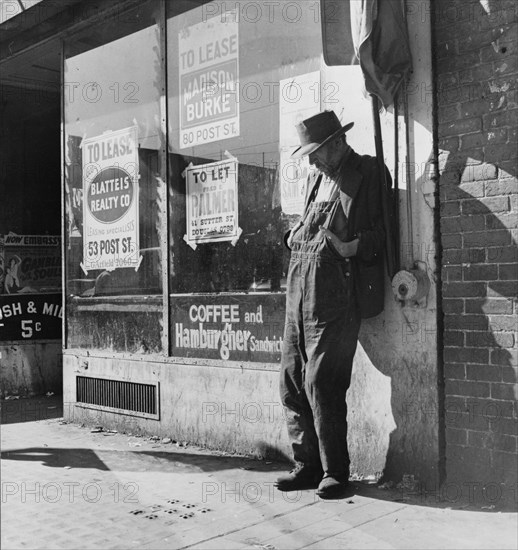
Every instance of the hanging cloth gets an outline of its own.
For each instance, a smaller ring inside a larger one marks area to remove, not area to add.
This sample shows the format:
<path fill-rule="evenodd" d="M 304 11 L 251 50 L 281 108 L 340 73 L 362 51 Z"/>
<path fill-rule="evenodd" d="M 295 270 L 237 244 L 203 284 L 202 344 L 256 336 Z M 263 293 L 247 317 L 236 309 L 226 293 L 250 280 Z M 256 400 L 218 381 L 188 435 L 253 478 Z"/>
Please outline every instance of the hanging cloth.
<path fill-rule="evenodd" d="M 412 68 L 411 56 L 402 0 L 329 0 L 321 0 L 324 58 L 327 65 L 350 65 L 355 63 L 351 50 L 352 43 L 355 56 L 359 62 L 363 73 L 366 92 L 377 96 L 385 108 L 392 104 L 397 91 Z"/>

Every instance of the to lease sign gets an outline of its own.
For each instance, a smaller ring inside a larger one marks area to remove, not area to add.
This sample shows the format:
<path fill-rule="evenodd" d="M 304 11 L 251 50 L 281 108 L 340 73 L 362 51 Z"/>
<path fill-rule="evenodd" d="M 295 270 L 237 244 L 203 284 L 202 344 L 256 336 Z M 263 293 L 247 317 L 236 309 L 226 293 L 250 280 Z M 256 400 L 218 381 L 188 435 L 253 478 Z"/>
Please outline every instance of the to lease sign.
<path fill-rule="evenodd" d="M 185 148 L 229 138 L 239 136 L 239 108 L 237 94 L 239 74 L 238 59 L 239 55 L 238 38 L 238 25 L 234 14 L 230 13 L 224 18 L 213 18 L 182 30 L 179 35 L 180 129 L 180 148 Z"/>
<path fill-rule="evenodd" d="M 114 132 L 110 132 L 83 141 L 83 198 L 84 240 L 83 268 L 85 272 L 95 269 L 112 270 L 116 268 L 132 267 L 138 268 L 140 260 L 139 247 L 138 198 L 139 173 L 138 154 L 137 127 L 132 127 Z"/>

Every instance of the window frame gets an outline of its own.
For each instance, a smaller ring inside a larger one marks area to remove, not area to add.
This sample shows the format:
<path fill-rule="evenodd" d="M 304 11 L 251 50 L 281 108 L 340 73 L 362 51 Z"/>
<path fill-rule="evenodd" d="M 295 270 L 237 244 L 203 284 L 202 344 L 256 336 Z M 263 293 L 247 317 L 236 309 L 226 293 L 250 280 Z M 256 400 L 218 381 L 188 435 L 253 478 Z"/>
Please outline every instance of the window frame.
<path fill-rule="evenodd" d="M 232 291 L 221 293 L 200 293 L 180 294 L 170 292 L 171 278 L 171 257 L 179 243 L 171 243 L 171 226 L 175 223 L 172 217 L 172 200 L 170 195 L 169 130 L 169 108 L 168 47 L 177 37 L 167 35 L 167 23 L 170 16 L 170 3 L 166 0 L 148 0 L 156 3 L 160 11 L 160 18 L 157 22 L 160 48 L 160 67 L 161 95 L 159 108 L 161 141 L 158 153 L 159 163 L 159 176 L 163 184 L 159 186 L 158 192 L 161 200 L 160 221 L 160 252 L 163 257 L 161 279 L 162 284 L 161 305 L 161 350 L 157 353 L 144 354 L 132 351 L 116 351 L 99 348 L 70 347 L 68 340 L 68 308 L 65 306 L 65 317 L 63 325 L 63 347 L 66 352 L 81 355 L 86 352 L 93 357 L 114 358 L 130 360 L 148 360 L 160 363 L 232 368 L 237 369 L 278 371 L 280 362 L 280 353 L 278 360 L 263 360 L 255 361 L 239 359 L 221 359 L 206 357 L 183 356 L 174 354 L 172 349 L 174 336 L 172 332 L 173 315 L 176 310 L 175 299 L 194 296 L 200 299 L 226 296 L 237 299 L 248 297 L 260 303 L 262 299 L 272 297 L 279 308 L 279 318 L 284 323 L 285 291 L 248 292 Z M 87 17 L 60 34 L 62 49 L 62 97 L 61 101 L 62 119 L 61 153 L 62 157 L 62 233 L 66 236 L 65 197 L 65 158 L 66 146 L 64 89 L 65 81 L 65 40 L 80 31 L 106 18 L 129 12 L 142 4 L 137 0 L 131 0 L 124 2 L 115 2 L 100 13 Z M 132 296 L 104 296 L 84 301 L 83 307 L 91 307 L 93 303 L 113 309 L 132 308 L 131 299 L 136 310 L 141 305 L 149 304 L 150 298 L 156 304 L 157 295 L 144 294 Z M 189 0 L 174 5 L 181 7 L 174 16 L 179 16 L 192 9 L 208 4 L 212 0 L 200 0 L 193 2 Z M 67 255 L 65 238 L 63 238 L 63 300 L 66 305 Z"/>

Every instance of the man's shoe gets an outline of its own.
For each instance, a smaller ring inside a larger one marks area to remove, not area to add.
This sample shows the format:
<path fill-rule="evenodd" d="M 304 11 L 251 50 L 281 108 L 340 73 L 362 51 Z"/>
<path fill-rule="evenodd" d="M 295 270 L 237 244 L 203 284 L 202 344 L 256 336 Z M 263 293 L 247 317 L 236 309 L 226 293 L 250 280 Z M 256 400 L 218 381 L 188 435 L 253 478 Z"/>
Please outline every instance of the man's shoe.
<path fill-rule="evenodd" d="M 325 476 L 321 481 L 316 492 L 319 497 L 323 499 L 336 499 L 345 497 L 349 487 L 348 482 L 341 479 L 331 476 Z"/>
<path fill-rule="evenodd" d="M 281 476 L 276 480 L 275 485 L 277 489 L 284 492 L 317 488 L 321 479 L 324 471 L 316 470 L 303 464 L 297 464 L 294 469 L 288 473 Z"/>

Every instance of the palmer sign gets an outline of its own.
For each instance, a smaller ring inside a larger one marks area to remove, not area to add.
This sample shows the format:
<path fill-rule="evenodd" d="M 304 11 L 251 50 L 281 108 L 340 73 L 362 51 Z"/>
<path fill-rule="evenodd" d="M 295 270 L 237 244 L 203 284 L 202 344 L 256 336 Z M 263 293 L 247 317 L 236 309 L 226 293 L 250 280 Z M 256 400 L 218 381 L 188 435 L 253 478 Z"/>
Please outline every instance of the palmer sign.
<path fill-rule="evenodd" d="M 236 159 L 230 159 L 213 163 L 188 167 L 185 172 L 186 184 L 187 231 L 184 240 L 194 249 L 200 244 L 212 242 L 220 242 L 229 241 L 235 246 L 241 233 L 238 223 L 238 163 Z"/>

